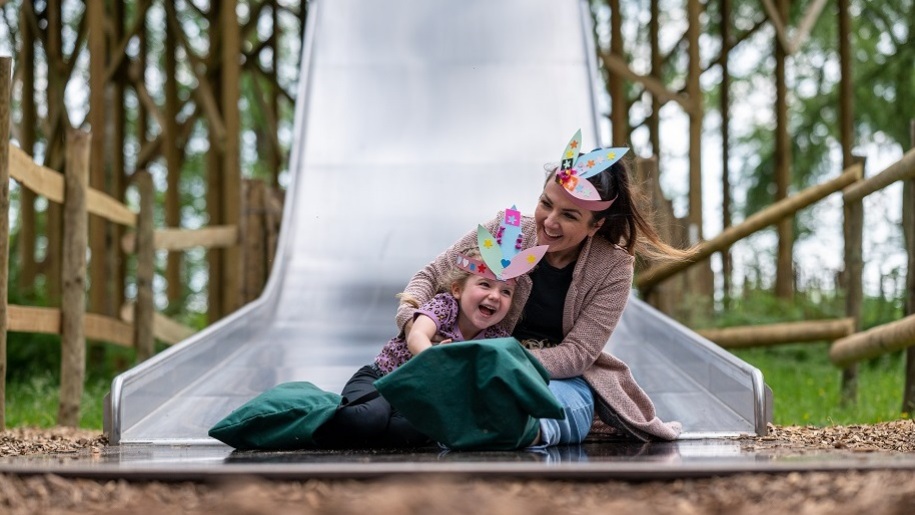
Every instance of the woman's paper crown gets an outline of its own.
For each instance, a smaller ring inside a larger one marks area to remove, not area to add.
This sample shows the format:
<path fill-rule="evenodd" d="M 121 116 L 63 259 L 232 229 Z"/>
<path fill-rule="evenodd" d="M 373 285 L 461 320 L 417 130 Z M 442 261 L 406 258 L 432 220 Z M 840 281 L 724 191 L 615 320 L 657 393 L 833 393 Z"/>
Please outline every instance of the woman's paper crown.
<path fill-rule="evenodd" d="M 495 237 L 482 225 L 478 225 L 477 236 L 479 249 L 482 260 L 468 257 L 461 254 L 457 256 L 455 264 L 461 269 L 480 276 L 502 281 L 514 278 L 529 272 L 542 259 L 549 247 L 545 244 L 523 250 L 523 237 L 521 229 L 521 213 L 514 207 L 505 210 L 505 214 Z"/>
<path fill-rule="evenodd" d="M 556 180 L 569 195 L 573 202 L 580 207 L 592 211 L 602 211 L 608 209 L 617 198 L 606 201 L 601 200 L 599 192 L 587 179 L 607 169 L 619 160 L 630 150 L 626 147 L 612 147 L 594 150 L 586 154 L 578 156 L 581 145 L 581 130 L 579 129 L 569 142 L 563 154 L 559 170 L 556 173 Z"/>

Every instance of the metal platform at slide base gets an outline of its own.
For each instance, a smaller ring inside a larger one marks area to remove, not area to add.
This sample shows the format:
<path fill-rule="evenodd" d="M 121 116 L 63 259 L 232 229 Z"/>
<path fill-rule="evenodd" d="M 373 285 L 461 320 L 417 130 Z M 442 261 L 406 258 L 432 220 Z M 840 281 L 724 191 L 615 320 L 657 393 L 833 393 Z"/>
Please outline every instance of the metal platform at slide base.
<path fill-rule="evenodd" d="M 357 368 L 368 363 L 395 332 L 396 293 L 402 290 L 412 274 L 467 231 L 510 204 L 532 214 L 544 177 L 544 163 L 556 162 L 570 136 L 581 127 L 586 148 L 611 143 L 600 139 L 598 88 L 588 2 L 580 0 L 312 0 L 301 67 L 287 197 L 277 258 L 263 296 L 225 319 L 115 378 L 107 400 L 105 428 L 112 444 L 217 444 L 207 436 L 208 428 L 239 405 L 275 385 L 287 381 L 310 381 L 329 391 L 338 391 Z M 631 365 L 635 377 L 655 401 L 660 418 L 683 422 L 685 438 L 762 433 L 771 417 L 771 395 L 759 372 L 633 297 L 606 349 Z"/>

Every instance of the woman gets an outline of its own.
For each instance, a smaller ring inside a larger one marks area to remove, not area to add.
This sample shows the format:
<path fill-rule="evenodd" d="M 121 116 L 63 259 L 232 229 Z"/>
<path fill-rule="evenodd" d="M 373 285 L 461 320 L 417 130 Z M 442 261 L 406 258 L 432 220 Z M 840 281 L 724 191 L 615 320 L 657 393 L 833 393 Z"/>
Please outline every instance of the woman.
<path fill-rule="evenodd" d="M 673 440 L 680 434 L 680 423 L 659 421 L 649 398 L 637 384 L 626 365 L 603 350 L 624 309 L 631 288 L 636 250 L 652 258 L 686 258 L 690 254 L 664 244 L 638 209 L 636 194 L 630 183 L 629 172 L 621 158 L 629 149 L 599 149 L 585 155 L 578 155 L 581 137 L 579 131 L 567 147 L 560 165 L 551 169 L 533 218 L 525 217 L 521 224 L 526 245 L 549 245 L 549 249 L 535 271 L 517 281 L 515 306 L 524 306 L 509 313 L 503 323 L 534 354 L 551 376 L 550 388 L 566 409 L 566 420 L 541 420 L 541 434 L 534 444 L 580 443 L 590 431 L 594 411 L 600 420 L 594 420 L 595 431 L 627 434 L 643 440 Z M 474 245 L 477 232 L 473 230 L 417 273 L 403 292 L 422 303 L 433 296 L 440 278 L 456 257 L 457 250 Z M 395 320 L 409 334 L 415 307 L 401 303 Z M 498 224 L 499 217 L 483 225 L 492 232 Z"/>

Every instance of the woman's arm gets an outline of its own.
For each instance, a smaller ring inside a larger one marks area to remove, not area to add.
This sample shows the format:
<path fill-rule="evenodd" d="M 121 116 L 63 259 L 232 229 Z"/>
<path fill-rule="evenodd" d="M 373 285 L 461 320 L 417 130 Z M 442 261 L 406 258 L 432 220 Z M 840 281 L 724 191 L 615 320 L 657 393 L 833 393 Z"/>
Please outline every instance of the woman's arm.
<path fill-rule="evenodd" d="M 414 275 L 404 290 L 404 294 L 415 301 L 420 305 L 431 299 L 436 293 L 443 276 L 451 267 L 459 252 L 476 247 L 477 243 L 477 230 L 474 228 Z M 402 328 L 403 334 L 408 335 L 411 331 L 411 324 L 416 308 L 408 302 L 400 302 L 396 316 L 397 327 Z M 501 216 L 501 212 L 495 219 L 483 224 L 491 232 L 496 229 Z"/>
<path fill-rule="evenodd" d="M 618 322 L 627 303 L 632 282 L 632 264 L 626 261 L 612 268 L 590 300 L 577 313 L 573 313 L 574 323 L 570 331 L 566 335 L 560 345 L 554 347 L 530 350 L 547 370 L 552 378 L 561 379 L 579 376 L 591 367 L 603 350 Z"/>

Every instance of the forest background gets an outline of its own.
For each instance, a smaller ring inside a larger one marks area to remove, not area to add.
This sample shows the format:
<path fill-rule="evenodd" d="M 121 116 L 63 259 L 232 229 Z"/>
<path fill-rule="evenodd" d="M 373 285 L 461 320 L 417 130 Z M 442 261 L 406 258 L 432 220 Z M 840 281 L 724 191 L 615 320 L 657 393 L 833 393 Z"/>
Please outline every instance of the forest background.
<path fill-rule="evenodd" d="M 839 34 L 835 2 L 827 2 L 807 41 L 787 60 L 792 192 L 836 176 L 843 169 L 839 129 L 839 40 L 850 37 L 853 54 L 854 153 L 866 156 L 866 176 L 881 170 L 913 145 L 909 122 L 915 115 L 915 7 L 912 0 L 849 1 L 852 24 L 849 34 Z M 775 162 L 773 56 L 776 35 L 758 0 L 730 0 L 732 29 L 745 36 L 729 55 L 729 92 L 732 115 L 728 163 L 721 161 L 721 67 L 714 59 L 720 54 L 721 1 L 708 0 L 701 18 L 700 54 L 704 63 L 701 84 L 706 108 L 703 126 L 703 234 L 716 235 L 727 223 L 736 223 L 773 202 Z M 844 317 L 844 293 L 835 280 L 842 272 L 842 201 L 836 195 L 799 213 L 794 220 L 795 294 L 788 300 L 774 296 L 776 231 L 766 230 L 732 246 L 730 280 L 725 283 L 720 255 L 713 257 L 714 295 L 700 300 L 686 295 L 680 302 L 693 307 L 677 318 L 687 326 L 696 328 Z M 840 373 L 826 358 L 828 342 L 741 351 L 737 355 L 761 368 L 775 394 L 777 424 L 874 422 L 909 416 L 900 410 L 905 359 L 899 351 L 864 364 L 856 404 L 840 401 Z M 306 3 L 274 2 L 266 9 L 255 3 L 239 2 L 238 22 L 254 28 L 244 46 L 247 50 L 275 33 L 277 53 L 257 53 L 260 68 L 274 71 L 281 90 L 275 134 L 284 154 L 278 174 L 263 153 L 265 114 L 258 99 L 268 86 L 252 74 L 240 83 L 240 159 L 242 175 L 286 185 L 285 159 L 292 144 L 293 107 Z M 903 213 L 901 184 L 865 198 L 865 299 L 861 324 L 866 329 L 904 316 L 906 263 L 904 238 L 899 228 Z M 59 338 L 53 336 L 10 333 L 7 400 L 9 425 L 54 425 L 60 364 Z M 660 109 L 661 135 L 660 147 L 653 150 L 646 123 L 652 111 L 651 95 L 632 82 L 624 90 L 631 131 L 628 136 L 636 156 L 658 155 L 661 183 L 678 216 L 685 216 L 689 180 L 685 128 L 688 116 L 670 103 Z M 164 277 L 166 254 L 157 255 L 156 303 L 159 310 L 197 329 L 207 325 L 207 262 L 204 250 L 186 252 L 181 271 L 180 294 L 169 298 Z M 89 129 L 88 52 L 80 35 L 87 3 L 62 1 L 62 44 L 75 70 L 66 88 L 67 117 L 73 126 Z M 650 73 L 647 21 L 650 1 L 617 2 L 592 0 L 598 51 L 610 49 L 610 7 L 620 9 L 626 58 L 635 72 Z M 207 225 L 205 156 L 210 148 L 202 121 L 188 132 L 180 183 L 181 227 L 195 228 Z M 81 426 L 101 428 L 101 400 L 114 375 L 134 364 L 132 351 L 93 341 Z M 125 50 L 134 59 L 145 58 L 147 65 L 142 81 L 156 105 L 165 105 L 165 4 L 153 1 L 147 15 L 147 44 L 142 48 L 133 41 Z M 674 90 L 686 81 L 685 2 L 659 1 L 660 45 L 667 58 L 662 81 Z M 207 51 L 207 2 L 189 0 L 173 2 L 190 45 L 204 55 Z M 2 2 L 0 53 L 13 56 L 15 71 L 23 51 L 20 1 Z M 142 100 L 133 89 L 126 92 L 128 139 L 124 152 L 130 173 L 148 133 L 140 135 L 138 111 Z M 48 106 L 43 93 L 53 73 L 36 45 L 36 93 L 33 99 L 39 114 L 47 117 Z M 190 119 L 196 83 L 187 60 L 178 63 L 179 95 L 185 103 L 182 119 Z M 47 305 L 46 287 L 40 275 L 32 288 L 10 287 L 11 304 Z M 159 196 L 157 226 L 162 226 L 166 171 L 164 159 L 144 163 L 154 176 Z M 11 256 L 18 253 L 20 187 L 11 182 Z M 19 135 L 23 95 L 14 78 L 12 138 Z M 34 158 L 43 162 L 48 123 L 38 125 Z M 791 2 L 787 26 L 799 23 L 810 2 Z M 140 0 L 122 2 L 126 17 L 140 8 Z M 19 269 L 14 258 L 9 271 L 10 284 L 16 286 Z M 34 253 L 39 262 L 48 243 L 39 238 Z M 51 2 L 32 2 L 39 15 Z M 39 198 L 35 208 L 43 213 L 48 205 Z M 601 108 L 609 115 L 611 102 L 607 96 Z M 137 200 L 128 189 L 126 200 L 136 206 Z M 729 208 L 722 207 L 726 190 Z"/>

